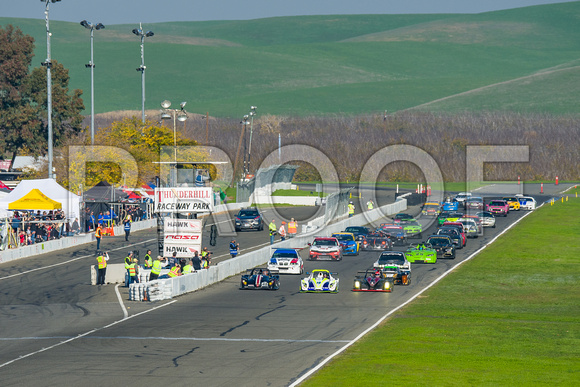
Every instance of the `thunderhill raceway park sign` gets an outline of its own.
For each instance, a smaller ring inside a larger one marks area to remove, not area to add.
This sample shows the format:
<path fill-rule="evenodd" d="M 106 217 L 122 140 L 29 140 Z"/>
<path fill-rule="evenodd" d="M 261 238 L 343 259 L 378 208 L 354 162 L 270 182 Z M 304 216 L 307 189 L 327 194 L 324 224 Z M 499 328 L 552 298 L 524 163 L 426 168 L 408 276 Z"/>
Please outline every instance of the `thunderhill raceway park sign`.
<path fill-rule="evenodd" d="M 196 252 L 201 253 L 202 237 L 202 221 L 195 219 L 182 219 L 164 218 L 164 240 L 163 246 L 164 256 L 172 256 L 175 251 L 177 257 L 184 258 L 191 258 Z"/>
<path fill-rule="evenodd" d="M 155 212 L 162 213 L 166 212 L 173 213 L 188 213 L 213 212 L 213 192 L 211 187 L 182 187 L 178 188 L 155 188 Z"/>

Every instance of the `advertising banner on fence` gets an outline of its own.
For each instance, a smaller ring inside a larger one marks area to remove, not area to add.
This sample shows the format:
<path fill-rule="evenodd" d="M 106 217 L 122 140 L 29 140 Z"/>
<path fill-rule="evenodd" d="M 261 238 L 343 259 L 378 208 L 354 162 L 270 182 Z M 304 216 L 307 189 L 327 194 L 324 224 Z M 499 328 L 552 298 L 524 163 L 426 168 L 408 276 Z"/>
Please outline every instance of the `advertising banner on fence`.
<path fill-rule="evenodd" d="M 195 219 L 182 219 L 164 218 L 164 232 L 163 236 L 164 252 L 164 256 L 172 256 L 175 251 L 177 257 L 184 258 L 191 258 L 196 251 L 201 253 L 202 237 L 202 221 Z"/>
<path fill-rule="evenodd" d="M 174 188 L 155 188 L 155 212 L 160 213 L 164 212 L 177 213 L 194 213 L 209 212 L 213 211 L 213 191 L 211 187 L 178 187 Z"/>
<path fill-rule="evenodd" d="M 202 234 L 202 220 L 198 219 L 176 219 L 165 217 L 164 220 L 164 234 Z"/>

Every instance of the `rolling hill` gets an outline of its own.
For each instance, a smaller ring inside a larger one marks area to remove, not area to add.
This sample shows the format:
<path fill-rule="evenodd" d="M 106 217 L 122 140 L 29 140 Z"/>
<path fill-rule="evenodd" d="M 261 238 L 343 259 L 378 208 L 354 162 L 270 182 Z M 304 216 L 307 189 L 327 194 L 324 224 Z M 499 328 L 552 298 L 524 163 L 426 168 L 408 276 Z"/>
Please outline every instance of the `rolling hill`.
<path fill-rule="evenodd" d="M 580 36 L 577 20 L 580 16 L 580 1 L 476 14 L 306 16 L 273 18 L 242 21 L 180 22 L 144 25 L 144 29 L 155 31 L 155 36 L 146 39 L 145 48 L 147 109 L 156 109 L 162 100 L 187 101 L 188 111 L 224 117 L 237 117 L 246 113 L 250 105 L 258 105 L 260 114 L 292 115 L 296 116 L 350 114 L 415 109 L 452 112 L 490 110 L 562 114 L 577 113 Z M 107 25 L 107 29 L 95 32 L 95 111 L 141 110 L 141 77 L 135 69 L 140 65 L 139 39 L 130 32 L 135 25 Z M 52 21 L 52 58 L 62 63 L 70 70 L 71 88 L 84 89 L 87 109 L 90 104 L 90 75 L 84 65 L 89 59 L 89 32 L 77 24 Z M 44 20 L 0 18 L 0 25 L 14 24 L 36 39 L 35 68 L 47 56 Z"/>

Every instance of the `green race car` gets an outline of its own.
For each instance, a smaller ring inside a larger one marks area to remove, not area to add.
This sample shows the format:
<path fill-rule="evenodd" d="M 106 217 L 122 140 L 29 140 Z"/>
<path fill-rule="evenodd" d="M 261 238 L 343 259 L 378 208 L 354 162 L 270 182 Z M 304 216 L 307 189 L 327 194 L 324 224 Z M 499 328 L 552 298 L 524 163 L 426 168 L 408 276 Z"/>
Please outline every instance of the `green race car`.
<path fill-rule="evenodd" d="M 410 220 L 406 221 L 401 221 L 400 224 L 403 228 L 404 233 L 405 237 L 409 238 L 413 237 L 421 239 L 422 237 L 422 226 L 415 220 Z"/>
<path fill-rule="evenodd" d="M 429 246 L 424 244 L 418 244 L 417 246 L 413 246 L 409 247 L 405 253 L 405 256 L 408 261 L 412 263 L 436 263 L 437 259 L 437 251 Z"/>

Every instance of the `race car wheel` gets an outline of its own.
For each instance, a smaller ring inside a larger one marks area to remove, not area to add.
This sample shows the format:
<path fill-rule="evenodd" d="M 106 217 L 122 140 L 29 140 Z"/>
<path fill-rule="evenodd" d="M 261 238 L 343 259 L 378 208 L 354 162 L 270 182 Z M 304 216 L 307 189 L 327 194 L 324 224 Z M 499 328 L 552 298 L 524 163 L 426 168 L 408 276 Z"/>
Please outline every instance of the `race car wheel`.
<path fill-rule="evenodd" d="M 496 227 L 495 223 L 492 227 L 492 228 L 496 228 Z"/>

